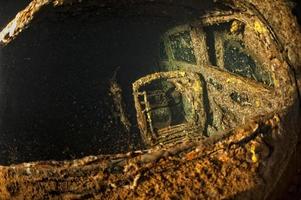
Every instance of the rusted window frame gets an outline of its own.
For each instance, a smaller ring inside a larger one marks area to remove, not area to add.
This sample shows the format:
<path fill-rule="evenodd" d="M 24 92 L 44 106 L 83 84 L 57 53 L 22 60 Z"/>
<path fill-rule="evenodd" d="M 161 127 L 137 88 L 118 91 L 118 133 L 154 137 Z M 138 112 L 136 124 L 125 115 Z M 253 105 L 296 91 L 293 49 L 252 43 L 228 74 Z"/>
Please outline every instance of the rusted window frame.
<path fill-rule="evenodd" d="M 166 137 L 173 134 L 175 132 L 179 132 L 192 127 L 197 135 L 202 136 L 202 131 L 204 128 L 204 124 L 206 120 L 206 117 L 203 106 L 203 93 L 201 83 L 197 74 L 192 72 L 175 71 L 171 71 L 167 72 L 160 72 L 148 75 L 139 79 L 133 83 L 133 93 L 136 111 L 137 111 L 137 120 L 140 131 L 143 139 L 146 144 L 151 146 L 160 143 L 160 140 L 154 131 L 152 127 L 152 123 L 150 120 L 150 116 L 143 114 L 148 111 L 147 98 L 146 100 L 147 94 L 139 89 L 155 80 L 164 79 L 175 84 L 177 91 L 188 98 L 191 104 L 194 113 L 193 114 L 194 121 L 192 123 L 190 122 L 179 125 L 172 126 L 162 131 Z M 143 96 L 146 104 L 144 109 L 143 109 L 138 96 Z"/>

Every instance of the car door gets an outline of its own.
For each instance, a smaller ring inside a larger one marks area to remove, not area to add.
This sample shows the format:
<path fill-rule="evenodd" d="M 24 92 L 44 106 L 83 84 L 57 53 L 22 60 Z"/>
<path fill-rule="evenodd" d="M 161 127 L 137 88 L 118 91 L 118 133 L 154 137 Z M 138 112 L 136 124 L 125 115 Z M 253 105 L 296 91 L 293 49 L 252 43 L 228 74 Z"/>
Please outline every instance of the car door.
<path fill-rule="evenodd" d="M 159 144 L 175 143 L 185 138 L 193 138 L 202 137 L 205 131 L 206 113 L 204 112 L 203 101 L 203 88 L 200 82 L 199 77 L 196 73 L 180 71 L 171 71 L 167 72 L 160 72 L 148 75 L 139 79 L 133 83 L 133 91 L 135 106 L 137 113 L 137 120 L 140 131 L 145 144 L 151 146 Z"/>
<path fill-rule="evenodd" d="M 198 22 L 174 28 L 166 32 L 161 42 L 161 59 L 160 66 L 162 71 L 179 70 L 193 72 L 199 74 L 201 82 L 204 88 L 204 109 L 207 116 L 207 120 L 205 124 L 205 134 L 209 136 L 232 128 L 255 116 L 266 114 L 276 109 L 277 105 L 270 102 L 274 94 L 275 78 L 274 71 L 270 68 L 269 63 L 262 55 L 264 49 L 262 39 L 255 29 L 238 17 L 232 16 L 228 17 L 220 17 L 215 20 L 206 18 Z"/>

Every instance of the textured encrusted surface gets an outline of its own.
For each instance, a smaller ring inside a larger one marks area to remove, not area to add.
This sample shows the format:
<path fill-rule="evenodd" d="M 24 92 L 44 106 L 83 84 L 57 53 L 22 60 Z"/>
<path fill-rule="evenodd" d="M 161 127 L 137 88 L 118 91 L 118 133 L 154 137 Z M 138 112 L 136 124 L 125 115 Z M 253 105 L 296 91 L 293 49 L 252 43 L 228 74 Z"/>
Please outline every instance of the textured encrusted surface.
<path fill-rule="evenodd" d="M 47 198 L 62 199 L 85 199 L 94 198 L 98 199 L 137 198 L 195 198 L 218 199 L 224 198 L 259 199 L 264 198 L 267 193 L 271 191 L 282 171 L 286 166 L 291 153 L 287 147 L 296 145 L 296 136 L 298 129 L 296 118 L 299 114 L 299 104 L 295 108 L 288 110 L 279 118 L 273 117 L 269 120 L 251 122 L 246 126 L 233 132 L 232 136 L 226 136 L 216 142 L 197 143 L 189 142 L 176 147 L 168 147 L 161 149 L 151 149 L 147 152 L 140 152 L 124 155 L 89 157 L 78 160 L 61 162 L 49 161 L 34 163 L 28 163 L 0 168 L 0 199 L 43 199 Z M 296 68 L 298 78 L 300 73 L 301 63 L 301 36 L 300 29 L 293 17 L 290 10 L 285 1 L 259 0 L 248 0 L 253 3 L 269 22 L 284 46 L 285 51 L 291 63 Z M 2 44 L 7 44 L 26 28 L 39 10 L 46 5 L 58 6 L 64 3 L 72 3 L 73 1 L 34 0 L 27 8 L 19 13 L 16 17 L 0 34 L 0 40 Z M 266 145 L 266 140 L 273 144 L 274 149 L 272 153 L 270 147 Z M 301 79 L 299 78 L 299 85 L 301 85 Z"/>
<path fill-rule="evenodd" d="M 133 199 L 140 198 L 169 198 L 173 197 L 184 198 L 196 198 L 217 199 L 233 197 L 241 198 L 264 197 L 264 171 L 260 169 L 266 164 L 270 151 L 259 132 L 267 135 L 279 133 L 279 118 L 275 116 L 268 120 L 251 121 L 247 126 L 237 129 L 231 134 L 205 142 L 184 143 L 177 146 L 158 149 L 152 149 L 147 152 L 139 152 L 125 155 L 89 157 L 78 160 L 62 162 L 46 162 L 30 163 L 7 167 L 1 167 L 0 186 L 0 199 L 33 199 L 52 198 L 77 199 L 95 198 L 108 199 L 129 198 Z M 250 192 L 256 189 L 258 194 Z"/>
<path fill-rule="evenodd" d="M 288 58 L 293 68 L 295 68 L 297 81 L 298 82 L 299 92 L 301 92 L 301 34 L 301 30 L 296 18 L 293 14 L 290 6 L 289 8 L 289 1 L 285 0 L 278 1 L 264 0 L 263 1 L 257 0 L 249 0 L 260 12 L 265 17 L 272 27 L 276 33 L 284 47 L 284 51 Z"/>
<path fill-rule="evenodd" d="M 0 42 L 3 44 L 7 44 L 11 41 L 28 26 L 33 19 L 35 15 L 39 12 L 40 9 L 51 2 L 52 1 L 46 0 L 35 0 L 30 3 L 25 9 L 19 12 L 16 16 L 0 33 Z"/>

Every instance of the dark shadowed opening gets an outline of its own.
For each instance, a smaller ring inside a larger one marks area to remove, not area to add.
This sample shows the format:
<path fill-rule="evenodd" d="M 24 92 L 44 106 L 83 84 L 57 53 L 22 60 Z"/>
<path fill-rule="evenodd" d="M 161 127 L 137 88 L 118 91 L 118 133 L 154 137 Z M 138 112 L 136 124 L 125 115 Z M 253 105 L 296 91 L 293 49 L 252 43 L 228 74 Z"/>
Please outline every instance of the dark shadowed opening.
<path fill-rule="evenodd" d="M 136 122 L 131 83 L 140 77 L 156 71 L 158 67 L 161 35 L 169 28 L 195 18 L 194 11 L 180 6 L 150 5 L 150 7 L 144 6 L 128 8 L 111 9 L 105 8 L 97 9 L 93 8 L 82 13 L 76 8 L 76 12 L 72 12 L 66 7 L 55 10 L 51 8 L 46 9 L 39 14 L 33 24 L 9 45 L 1 49 L 1 119 L 0 160 L 1 164 L 6 164 L 37 160 L 78 158 L 86 155 L 107 154 L 125 152 L 130 150 L 143 148 Z M 109 91 L 110 84 L 115 73 L 116 80 L 121 87 L 126 110 L 126 114 L 132 124 L 130 133 L 126 132 L 115 111 L 113 98 Z M 181 13 L 176 18 L 174 13 Z"/>

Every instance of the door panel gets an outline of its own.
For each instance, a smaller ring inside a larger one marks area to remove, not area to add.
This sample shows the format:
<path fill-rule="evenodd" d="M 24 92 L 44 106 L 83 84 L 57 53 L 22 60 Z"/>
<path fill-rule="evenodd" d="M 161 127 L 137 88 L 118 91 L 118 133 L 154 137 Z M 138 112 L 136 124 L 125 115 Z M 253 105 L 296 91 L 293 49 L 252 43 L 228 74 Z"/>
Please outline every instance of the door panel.
<path fill-rule="evenodd" d="M 204 67 L 201 72 L 201 73 L 204 78 L 208 95 L 209 104 L 211 112 L 211 121 L 209 122 L 208 135 L 234 127 L 248 119 L 258 115 L 266 114 L 266 113 L 274 111 L 270 101 L 273 97 L 273 92 L 270 90 L 253 82 L 213 67 Z"/>
<path fill-rule="evenodd" d="M 133 83 L 133 92 L 137 116 L 138 125 L 143 138 L 146 144 L 151 146 L 160 143 L 167 143 L 177 141 L 186 137 L 201 137 L 205 131 L 206 113 L 204 112 L 203 99 L 203 88 L 197 74 L 189 72 L 171 71 L 169 72 L 161 72 L 148 75 L 139 79 Z"/>
<path fill-rule="evenodd" d="M 196 48 L 197 54 L 201 54 L 206 51 L 208 55 L 207 63 L 200 67 L 200 72 L 204 82 L 204 89 L 206 87 L 208 103 L 208 123 L 207 134 L 210 135 L 235 127 L 240 124 L 253 117 L 271 112 L 275 109 L 270 100 L 273 99 L 273 75 L 267 67 L 262 65 L 262 60 L 258 59 L 259 50 L 249 49 L 245 42 L 246 36 L 249 39 L 255 34 L 245 27 L 246 25 L 242 22 L 234 19 L 226 22 L 220 22 L 216 24 L 212 23 L 208 24 L 195 25 L 197 34 L 202 41 L 205 38 L 207 46 L 205 50 L 203 47 L 202 52 Z M 194 46 L 205 46 L 201 43 Z M 206 63 L 205 59 L 202 63 Z"/>
<path fill-rule="evenodd" d="M 244 23 L 234 19 L 226 22 L 212 23 L 207 25 L 202 23 L 198 23 L 176 27 L 166 32 L 163 38 L 166 50 L 166 59 L 160 62 L 164 71 L 178 70 L 197 73 L 204 88 L 203 93 L 203 98 L 204 110 L 207 116 L 207 120 L 205 124 L 205 133 L 209 136 L 233 128 L 249 119 L 258 115 L 266 114 L 273 111 L 276 105 L 272 105 L 270 100 L 273 99 L 273 75 L 267 66 L 263 65 L 257 54 L 261 54 L 259 50 L 249 49 L 245 41 L 246 37 L 252 37 L 251 29 L 246 28 Z"/>

